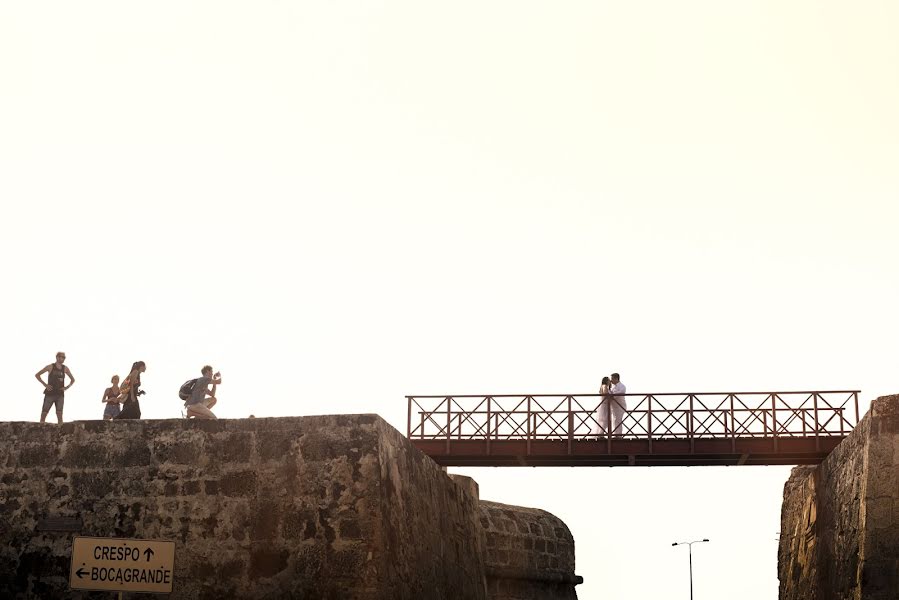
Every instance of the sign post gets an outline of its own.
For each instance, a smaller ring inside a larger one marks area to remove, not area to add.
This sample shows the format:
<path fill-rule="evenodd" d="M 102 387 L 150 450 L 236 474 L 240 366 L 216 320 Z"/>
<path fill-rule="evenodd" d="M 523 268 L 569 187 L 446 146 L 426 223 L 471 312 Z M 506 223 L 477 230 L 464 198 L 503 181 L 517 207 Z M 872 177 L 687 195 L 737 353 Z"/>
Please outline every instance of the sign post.
<path fill-rule="evenodd" d="M 175 543 L 171 541 L 88 537 L 76 536 L 73 541 L 69 583 L 72 590 L 118 591 L 120 600 L 122 592 L 171 593 L 173 588 Z"/>

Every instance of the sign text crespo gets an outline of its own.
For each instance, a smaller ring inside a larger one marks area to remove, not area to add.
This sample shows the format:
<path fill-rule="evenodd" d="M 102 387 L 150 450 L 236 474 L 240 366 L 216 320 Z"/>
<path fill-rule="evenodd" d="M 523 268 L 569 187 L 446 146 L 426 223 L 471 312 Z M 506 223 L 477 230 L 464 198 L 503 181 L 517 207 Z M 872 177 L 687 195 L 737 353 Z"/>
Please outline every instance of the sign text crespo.
<path fill-rule="evenodd" d="M 74 537 L 70 575 L 70 588 L 75 589 L 144 592 L 171 593 L 173 584 L 174 554 L 174 541 L 81 537 Z"/>

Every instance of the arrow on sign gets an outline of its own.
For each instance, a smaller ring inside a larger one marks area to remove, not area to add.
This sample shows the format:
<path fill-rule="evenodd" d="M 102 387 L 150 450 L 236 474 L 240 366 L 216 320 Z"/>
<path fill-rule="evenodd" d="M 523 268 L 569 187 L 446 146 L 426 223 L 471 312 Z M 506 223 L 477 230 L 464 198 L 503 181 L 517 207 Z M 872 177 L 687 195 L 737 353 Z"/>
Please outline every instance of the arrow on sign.
<path fill-rule="evenodd" d="M 88 571 L 84 571 L 83 568 L 79 568 L 76 572 L 75 574 L 79 577 L 79 579 L 83 578 L 83 576 L 89 573 Z"/>
<path fill-rule="evenodd" d="M 146 561 L 149 562 L 154 553 L 153 549 L 147 548 L 144 552 L 145 558 L 146 556 Z"/>

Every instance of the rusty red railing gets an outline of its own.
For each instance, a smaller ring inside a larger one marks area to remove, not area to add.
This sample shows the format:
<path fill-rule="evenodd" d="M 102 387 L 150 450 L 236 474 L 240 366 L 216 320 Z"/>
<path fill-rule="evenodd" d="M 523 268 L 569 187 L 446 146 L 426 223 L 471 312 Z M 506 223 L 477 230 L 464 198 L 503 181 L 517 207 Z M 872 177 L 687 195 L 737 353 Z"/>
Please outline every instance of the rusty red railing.
<path fill-rule="evenodd" d="M 524 441 L 529 455 L 532 443 L 548 441 L 567 442 L 569 455 L 578 442 L 604 441 L 610 455 L 615 441 L 642 440 L 648 444 L 645 452 L 652 453 L 652 443 L 667 440 L 731 440 L 735 449 L 737 440 L 758 439 L 770 440 L 776 453 L 779 438 L 814 438 L 814 449 L 821 450 L 821 439 L 845 438 L 858 422 L 858 390 L 834 391 L 627 394 L 604 399 L 597 394 L 574 394 L 407 396 L 408 408 L 407 437 L 414 442 L 425 442 L 430 449 L 437 440 L 446 442 L 445 453 L 449 454 L 453 443 L 464 440 L 484 442 L 489 456 L 492 442 Z M 619 424 L 615 419 L 616 405 L 625 408 Z"/>

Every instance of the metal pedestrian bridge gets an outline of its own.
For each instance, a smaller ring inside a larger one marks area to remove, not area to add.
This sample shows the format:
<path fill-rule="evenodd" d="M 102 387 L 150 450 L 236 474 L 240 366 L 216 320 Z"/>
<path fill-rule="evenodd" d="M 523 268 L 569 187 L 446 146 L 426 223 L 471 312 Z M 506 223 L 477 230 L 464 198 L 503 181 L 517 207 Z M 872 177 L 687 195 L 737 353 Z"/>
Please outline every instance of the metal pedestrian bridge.
<path fill-rule="evenodd" d="M 407 438 L 442 466 L 628 466 L 773 465 L 818 464 L 858 424 L 858 390 L 846 391 L 624 394 L 605 399 L 597 394 L 575 394 L 408 396 Z M 615 403 L 626 407 L 620 425 L 613 422 Z"/>

